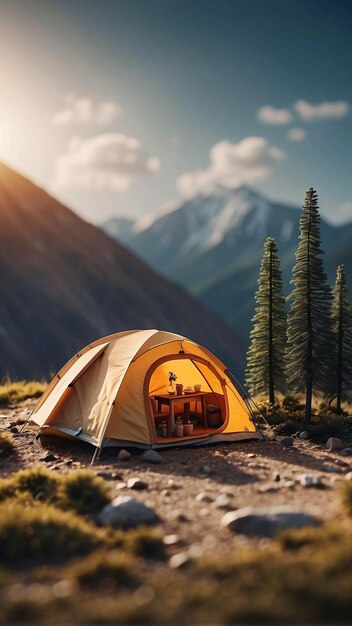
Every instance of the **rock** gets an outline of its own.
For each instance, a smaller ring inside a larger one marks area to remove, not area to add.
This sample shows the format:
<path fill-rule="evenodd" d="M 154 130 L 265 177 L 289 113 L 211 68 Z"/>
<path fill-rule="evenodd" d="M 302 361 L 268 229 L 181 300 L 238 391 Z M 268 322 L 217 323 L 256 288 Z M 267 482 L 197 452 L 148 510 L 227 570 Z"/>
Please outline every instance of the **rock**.
<path fill-rule="evenodd" d="M 214 500 L 214 499 L 211 495 L 206 492 L 201 492 L 196 496 L 196 500 L 202 502 L 213 502 Z"/>
<path fill-rule="evenodd" d="M 322 487 L 322 483 L 320 477 L 313 474 L 303 473 L 297 476 L 297 481 L 300 482 L 303 487 L 308 488 L 320 488 Z"/>
<path fill-rule="evenodd" d="M 15 426 L 14 426 L 10 428 L 10 432 L 17 434 L 19 432 L 17 427 Z"/>
<path fill-rule="evenodd" d="M 123 461 L 128 461 L 131 459 L 131 455 L 127 450 L 123 449 L 121 449 L 118 454 L 118 460 Z"/>
<path fill-rule="evenodd" d="M 104 526 L 108 525 L 125 530 L 137 527 L 137 526 L 146 525 L 150 526 L 158 524 L 161 520 L 154 510 L 136 499 L 131 497 L 117 497 L 103 508 L 98 517 L 98 523 Z"/>
<path fill-rule="evenodd" d="M 142 455 L 142 459 L 147 462 L 155 464 L 160 464 L 162 461 L 162 457 L 155 450 L 151 449 L 145 451 Z"/>
<path fill-rule="evenodd" d="M 46 463 L 53 462 L 58 460 L 56 456 L 51 453 L 48 453 L 43 457 L 39 460 L 46 462 Z"/>
<path fill-rule="evenodd" d="M 206 517 L 210 514 L 210 510 L 207 508 L 205 507 L 200 509 L 199 514 L 202 517 Z"/>
<path fill-rule="evenodd" d="M 213 471 L 210 465 L 204 464 L 206 465 L 201 466 L 200 471 L 205 474 L 209 475 L 212 474 Z"/>
<path fill-rule="evenodd" d="M 307 431 L 303 431 L 299 434 L 299 438 L 303 440 L 308 440 L 309 438 L 309 433 Z"/>
<path fill-rule="evenodd" d="M 169 561 L 169 566 L 173 569 L 177 569 L 184 568 L 190 564 L 192 560 L 191 559 L 189 555 L 185 552 L 181 552 L 172 556 Z"/>
<path fill-rule="evenodd" d="M 260 493 L 268 493 L 278 491 L 280 488 L 280 486 L 276 484 L 267 483 L 258 487 L 257 490 Z"/>
<path fill-rule="evenodd" d="M 167 482 L 168 488 L 170 489 L 177 490 L 181 488 L 181 485 L 175 482 L 173 479 L 169 479 Z"/>
<path fill-rule="evenodd" d="M 272 478 L 274 482 L 279 482 L 281 478 L 280 474 L 278 472 L 274 472 Z"/>
<path fill-rule="evenodd" d="M 280 506 L 276 507 L 261 508 L 247 507 L 226 513 L 221 520 L 221 526 L 228 528 L 235 532 L 251 536 L 273 537 L 279 532 L 286 529 L 296 528 L 300 528 L 308 526 L 316 526 L 320 524 L 319 520 L 313 516 L 287 506 Z"/>
<path fill-rule="evenodd" d="M 65 461 L 65 465 L 69 467 L 70 466 L 72 465 L 74 461 L 72 460 L 74 459 L 69 459 Z"/>
<path fill-rule="evenodd" d="M 338 438 L 334 437 L 330 437 L 327 441 L 326 444 L 326 448 L 327 450 L 332 452 L 336 451 L 340 451 L 343 447 L 343 442 Z"/>
<path fill-rule="evenodd" d="M 292 480 L 286 480 L 282 482 L 281 486 L 285 488 L 292 489 L 295 487 L 295 482 Z"/>
<path fill-rule="evenodd" d="M 344 456 L 352 456 L 352 448 L 350 447 L 346 448 L 345 448 L 340 451 L 340 454 Z"/>
<path fill-rule="evenodd" d="M 169 519 L 177 521 L 182 523 L 189 522 L 189 519 L 185 514 L 178 510 L 175 510 L 170 512 Z"/>
<path fill-rule="evenodd" d="M 352 480 L 352 471 L 350 472 L 348 472 L 345 476 L 345 480 Z"/>
<path fill-rule="evenodd" d="M 148 483 L 138 478 L 132 478 L 127 481 L 127 488 L 137 490 L 144 490 L 148 489 Z"/>
<path fill-rule="evenodd" d="M 176 534 L 171 534 L 169 535 L 165 535 L 163 539 L 164 546 L 165 545 L 171 546 L 180 543 L 180 539 L 178 535 Z"/>
<path fill-rule="evenodd" d="M 254 469 L 266 469 L 267 467 L 267 465 L 263 463 L 257 462 L 251 462 L 247 464 L 247 467 Z"/>
<path fill-rule="evenodd" d="M 294 445 L 294 438 L 292 437 L 286 437 L 281 440 L 281 444 L 286 447 L 290 447 Z"/>
<path fill-rule="evenodd" d="M 216 498 L 215 503 L 216 508 L 223 509 L 233 508 L 231 506 L 231 499 L 225 494 L 221 494 Z"/>
<path fill-rule="evenodd" d="M 108 472 L 104 471 L 98 471 L 97 473 L 96 471 L 96 476 L 97 476 L 103 479 L 108 481 L 113 480 L 112 474 Z"/>
<path fill-rule="evenodd" d="M 161 496 L 165 497 L 169 497 L 170 495 L 170 491 L 167 489 L 163 489 L 160 493 Z"/>
<path fill-rule="evenodd" d="M 127 487 L 127 483 L 122 481 L 120 482 L 118 482 L 116 486 L 116 489 L 121 490 L 126 488 Z"/>
<path fill-rule="evenodd" d="M 328 464 L 324 463 L 321 470 L 327 473 L 341 473 L 341 471 L 338 467 Z"/>
<path fill-rule="evenodd" d="M 256 457 L 256 454 L 254 453 L 248 453 L 247 456 L 247 458 L 252 458 Z"/>

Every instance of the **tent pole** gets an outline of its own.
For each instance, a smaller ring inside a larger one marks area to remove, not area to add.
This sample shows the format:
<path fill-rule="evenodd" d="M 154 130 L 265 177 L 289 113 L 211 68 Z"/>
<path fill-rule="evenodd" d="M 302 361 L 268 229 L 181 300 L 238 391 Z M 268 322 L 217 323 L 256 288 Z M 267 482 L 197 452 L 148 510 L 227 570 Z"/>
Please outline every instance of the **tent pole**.
<path fill-rule="evenodd" d="M 104 426 L 99 445 L 97 447 L 92 458 L 91 465 L 92 466 L 97 458 L 99 458 L 101 451 L 103 441 L 105 434 L 109 421 L 115 402 L 115 400 L 114 400 L 111 405 L 111 406 L 108 411 L 105 421 Z"/>
<path fill-rule="evenodd" d="M 228 368 L 225 373 L 230 376 L 239 388 L 243 394 L 243 398 L 252 416 L 252 418 L 262 437 L 265 439 L 265 436 L 261 428 L 258 423 L 258 421 L 250 404 L 251 401 L 268 428 L 272 431 L 272 428 L 265 418 L 263 414 L 257 405 L 254 399 L 250 393 L 246 391 L 243 386 Z"/>

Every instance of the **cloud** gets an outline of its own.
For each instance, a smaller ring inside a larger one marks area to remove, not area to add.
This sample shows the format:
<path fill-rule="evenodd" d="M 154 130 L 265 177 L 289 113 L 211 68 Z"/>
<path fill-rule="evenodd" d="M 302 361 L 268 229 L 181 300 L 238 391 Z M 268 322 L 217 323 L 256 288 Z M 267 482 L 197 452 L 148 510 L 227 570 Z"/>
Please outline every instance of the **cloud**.
<path fill-rule="evenodd" d="M 67 94 L 65 99 L 67 103 L 65 107 L 53 115 L 52 120 L 53 124 L 57 126 L 63 126 L 71 124 L 86 124 L 90 123 L 103 126 L 112 122 L 121 112 L 120 107 L 112 101 L 104 101 L 94 104 L 91 98 L 87 97 L 75 97 L 74 94 Z"/>
<path fill-rule="evenodd" d="M 324 102 L 314 105 L 304 100 L 298 100 L 294 106 L 295 110 L 302 119 L 306 121 L 312 121 L 328 119 L 339 119 L 345 117 L 348 113 L 350 109 L 350 105 L 347 101 Z"/>
<path fill-rule="evenodd" d="M 303 141 L 306 137 L 306 131 L 302 128 L 300 128 L 296 127 L 298 128 L 293 128 L 289 129 L 288 134 L 287 132 L 288 138 L 292 141 L 296 142 Z"/>
<path fill-rule="evenodd" d="M 158 157 L 151 157 L 146 154 L 138 140 L 116 133 L 106 133 L 87 139 L 76 137 L 71 139 L 67 152 L 56 159 L 56 177 L 55 182 L 57 186 L 109 187 L 115 190 L 121 191 L 128 188 L 135 177 L 156 173 L 160 167 L 160 163 Z"/>
<path fill-rule="evenodd" d="M 235 187 L 241 184 L 251 182 L 265 178 L 275 166 L 283 160 L 284 154 L 279 148 L 272 146 L 262 137 L 248 137 L 236 144 L 230 142 L 226 140 L 219 142 L 212 147 L 209 154 L 210 162 L 208 169 L 194 171 L 183 174 L 177 181 L 177 186 L 181 194 L 186 197 L 192 197 L 199 193 L 210 193 L 215 186 Z"/>
<path fill-rule="evenodd" d="M 266 124 L 275 125 L 286 125 L 292 122 L 293 116 L 291 112 L 287 109 L 283 109 L 275 108 L 270 105 L 267 105 L 260 108 L 257 113 L 257 116 L 260 121 Z"/>

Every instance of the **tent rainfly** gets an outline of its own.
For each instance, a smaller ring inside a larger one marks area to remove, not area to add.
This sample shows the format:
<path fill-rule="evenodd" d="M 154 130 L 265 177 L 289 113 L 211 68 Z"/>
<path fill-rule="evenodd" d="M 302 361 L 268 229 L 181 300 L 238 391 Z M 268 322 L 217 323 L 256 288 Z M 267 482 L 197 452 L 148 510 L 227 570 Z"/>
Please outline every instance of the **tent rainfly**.
<path fill-rule="evenodd" d="M 226 366 L 205 348 L 193 341 L 175 333 L 155 330 L 134 330 L 114 334 L 96 341 L 78 352 L 59 372 L 53 379 L 35 407 L 30 419 L 38 425 L 42 434 L 58 435 L 82 440 L 95 446 L 96 450 L 92 461 L 104 446 L 133 446 L 154 448 L 175 445 L 259 438 L 246 397 L 238 391 L 231 380 Z M 201 385 L 199 394 L 168 396 L 169 371 L 176 373 L 178 383 L 188 386 Z M 177 423 L 187 422 L 184 436 L 175 437 L 175 416 L 180 418 Z"/>

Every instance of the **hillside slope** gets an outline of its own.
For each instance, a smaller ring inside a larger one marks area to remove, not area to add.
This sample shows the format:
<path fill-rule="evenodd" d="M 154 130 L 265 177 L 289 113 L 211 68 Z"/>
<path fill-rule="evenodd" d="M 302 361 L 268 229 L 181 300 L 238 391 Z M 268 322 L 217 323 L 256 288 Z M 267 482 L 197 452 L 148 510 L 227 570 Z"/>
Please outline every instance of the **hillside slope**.
<path fill-rule="evenodd" d="M 205 345 L 235 368 L 243 361 L 243 347 L 227 326 L 181 289 L 161 277 L 124 247 L 107 236 L 99 229 L 85 222 L 70 210 L 25 178 L 4 165 L 0 163 L 0 263 L 1 271 L 0 294 L 0 332 L 1 336 L 0 373 L 15 376 L 41 376 L 57 370 L 75 351 L 98 337 L 125 329 L 138 328 L 155 328 L 169 329 L 194 338 Z"/>

